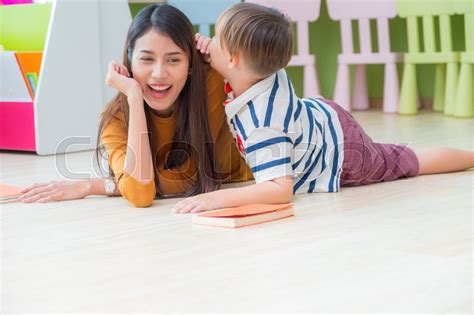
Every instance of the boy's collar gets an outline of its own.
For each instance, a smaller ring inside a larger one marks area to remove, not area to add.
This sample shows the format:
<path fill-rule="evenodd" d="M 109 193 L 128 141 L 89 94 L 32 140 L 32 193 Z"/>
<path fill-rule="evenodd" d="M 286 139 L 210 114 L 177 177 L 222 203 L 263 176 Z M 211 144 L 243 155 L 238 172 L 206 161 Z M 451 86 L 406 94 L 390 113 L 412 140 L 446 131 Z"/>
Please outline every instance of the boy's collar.
<path fill-rule="evenodd" d="M 226 79 L 225 81 L 224 90 L 226 94 L 231 94 L 229 93 L 233 92 L 233 90 L 230 84 Z"/>
<path fill-rule="evenodd" d="M 236 98 L 234 98 L 234 93 L 232 88 L 230 84 L 227 80 L 225 81 L 224 90 L 227 95 L 228 95 L 228 99 L 224 103 L 226 113 L 228 117 L 232 117 L 237 114 L 238 111 L 251 100 L 261 94 L 272 86 L 277 73 L 275 73 L 264 79 L 258 82 L 248 89 L 246 91 Z"/>
<path fill-rule="evenodd" d="M 226 93 L 227 97 L 227 98 L 223 103 L 224 107 L 225 106 L 231 102 L 233 101 L 235 96 L 232 88 L 230 84 L 227 80 L 224 80 L 225 84 L 224 85 L 224 92 Z"/>

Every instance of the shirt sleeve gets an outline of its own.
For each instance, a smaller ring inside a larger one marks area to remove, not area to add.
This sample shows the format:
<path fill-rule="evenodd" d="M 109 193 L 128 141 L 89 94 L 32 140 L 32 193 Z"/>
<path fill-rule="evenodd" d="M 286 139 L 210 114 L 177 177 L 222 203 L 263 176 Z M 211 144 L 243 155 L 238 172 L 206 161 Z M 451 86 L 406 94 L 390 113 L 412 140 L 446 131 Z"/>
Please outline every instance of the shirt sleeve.
<path fill-rule="evenodd" d="M 116 117 L 110 122 L 104 130 L 101 136 L 101 140 L 107 153 L 109 166 L 114 173 L 115 178 L 118 184 L 118 187 L 123 197 L 134 207 L 147 207 L 152 204 L 156 194 L 155 185 L 153 178 L 149 183 L 143 184 L 125 172 L 124 169 L 126 155 L 128 134 L 127 132 L 125 123 L 123 119 Z"/>
<path fill-rule="evenodd" d="M 281 130 L 270 127 L 260 127 L 252 130 L 245 141 L 245 150 L 247 162 L 253 173 L 256 183 L 259 183 L 286 176 L 294 176 L 292 164 L 293 141 L 288 135 Z"/>

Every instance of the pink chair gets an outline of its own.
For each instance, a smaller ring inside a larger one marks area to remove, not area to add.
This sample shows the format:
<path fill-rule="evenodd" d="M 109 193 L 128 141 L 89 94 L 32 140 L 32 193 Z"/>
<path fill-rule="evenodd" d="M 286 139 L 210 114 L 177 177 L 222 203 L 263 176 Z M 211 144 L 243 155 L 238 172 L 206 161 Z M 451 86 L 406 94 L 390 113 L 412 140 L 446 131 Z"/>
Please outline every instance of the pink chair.
<path fill-rule="evenodd" d="M 29 4 L 33 3 L 33 0 L 0 0 L 0 5 L 10 5 L 25 4 Z"/>
<path fill-rule="evenodd" d="M 254 3 L 274 8 L 287 15 L 292 21 L 296 23 L 297 29 L 297 54 L 293 56 L 288 66 L 304 66 L 304 97 L 314 97 L 320 94 L 320 87 L 316 69 L 316 56 L 309 54 L 309 40 L 308 23 L 315 21 L 319 18 L 321 0 L 296 0 L 292 1 L 286 0 L 247 0 L 243 2 Z"/>
<path fill-rule="evenodd" d="M 393 113 L 397 112 L 399 96 L 399 87 L 396 63 L 402 60 L 402 55 L 398 53 L 392 53 L 390 48 L 388 19 L 395 17 L 397 13 L 396 6 L 396 0 L 327 0 L 329 15 L 331 19 L 340 21 L 341 30 L 342 52 L 338 57 L 338 69 L 334 96 L 334 100 L 348 110 L 352 109 L 367 109 L 369 105 L 365 64 L 385 64 L 384 100 L 383 109 L 385 113 Z M 377 25 L 378 52 L 372 52 L 370 25 L 370 19 L 376 19 Z M 360 49 L 359 53 L 354 52 L 351 20 L 358 20 Z M 350 74 L 349 65 L 356 65 L 352 106 L 350 98 Z"/>

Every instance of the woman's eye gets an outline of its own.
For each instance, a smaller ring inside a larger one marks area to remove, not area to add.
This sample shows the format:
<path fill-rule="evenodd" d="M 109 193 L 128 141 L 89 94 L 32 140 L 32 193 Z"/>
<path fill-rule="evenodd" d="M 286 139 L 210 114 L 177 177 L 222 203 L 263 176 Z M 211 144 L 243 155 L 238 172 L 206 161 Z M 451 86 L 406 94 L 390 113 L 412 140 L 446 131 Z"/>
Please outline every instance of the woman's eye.
<path fill-rule="evenodd" d="M 172 59 L 168 59 L 168 62 L 172 63 L 176 63 L 180 61 L 181 60 L 174 58 L 170 58 Z"/>
<path fill-rule="evenodd" d="M 141 60 L 146 61 L 153 61 L 153 59 L 149 57 L 142 57 Z"/>

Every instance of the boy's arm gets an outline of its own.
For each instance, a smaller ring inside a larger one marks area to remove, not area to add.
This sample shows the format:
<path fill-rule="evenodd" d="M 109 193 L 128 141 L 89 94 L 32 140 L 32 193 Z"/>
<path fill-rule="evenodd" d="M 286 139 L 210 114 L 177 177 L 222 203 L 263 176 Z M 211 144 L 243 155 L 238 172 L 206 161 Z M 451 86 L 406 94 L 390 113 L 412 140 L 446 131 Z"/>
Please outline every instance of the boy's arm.
<path fill-rule="evenodd" d="M 245 187 L 224 189 L 191 197 L 177 203 L 173 208 L 173 212 L 178 213 L 193 213 L 221 208 L 234 207 L 255 203 L 265 203 L 270 204 L 283 203 L 287 203 L 291 201 L 293 193 L 293 178 L 289 175 L 260 183 L 251 185 Z"/>

